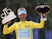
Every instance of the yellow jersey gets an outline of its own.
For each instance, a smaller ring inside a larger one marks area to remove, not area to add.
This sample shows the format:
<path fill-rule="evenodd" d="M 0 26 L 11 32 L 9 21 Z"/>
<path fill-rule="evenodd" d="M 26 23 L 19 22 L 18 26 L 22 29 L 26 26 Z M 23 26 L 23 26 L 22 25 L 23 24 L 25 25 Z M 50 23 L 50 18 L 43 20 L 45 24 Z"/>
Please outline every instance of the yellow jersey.
<path fill-rule="evenodd" d="M 23 21 L 17 22 L 15 22 L 12 26 L 8 27 L 8 24 L 5 24 L 3 30 L 3 34 L 8 34 L 15 30 L 16 38 L 17 39 L 33 39 L 33 34 L 32 29 L 37 28 L 43 28 L 44 26 L 44 21 L 42 19 L 40 23 L 33 22 L 31 21 L 27 21 L 21 22 Z"/>

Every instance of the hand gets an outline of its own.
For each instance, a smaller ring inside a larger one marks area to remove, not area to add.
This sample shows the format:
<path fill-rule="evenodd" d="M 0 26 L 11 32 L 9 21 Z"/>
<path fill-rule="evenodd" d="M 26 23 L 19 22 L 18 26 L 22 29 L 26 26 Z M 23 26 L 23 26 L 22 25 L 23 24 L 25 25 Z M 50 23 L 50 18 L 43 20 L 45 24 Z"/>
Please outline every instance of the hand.
<path fill-rule="evenodd" d="M 40 14 L 41 16 L 41 20 L 47 21 L 45 20 L 47 20 L 46 16 L 47 15 L 42 13 Z"/>
<path fill-rule="evenodd" d="M 9 24 L 12 22 L 10 21 L 8 22 L 6 23 Z"/>

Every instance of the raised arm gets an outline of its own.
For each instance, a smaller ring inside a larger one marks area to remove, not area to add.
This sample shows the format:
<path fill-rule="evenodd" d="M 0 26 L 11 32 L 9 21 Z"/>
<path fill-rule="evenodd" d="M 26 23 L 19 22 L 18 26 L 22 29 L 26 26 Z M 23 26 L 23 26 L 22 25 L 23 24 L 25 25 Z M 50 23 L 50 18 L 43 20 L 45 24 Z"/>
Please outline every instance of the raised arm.
<path fill-rule="evenodd" d="M 44 28 L 44 21 L 42 19 L 40 23 L 32 22 L 31 20 L 31 28 Z"/>
<path fill-rule="evenodd" d="M 8 27 L 8 24 L 5 24 L 3 28 L 3 34 L 8 34 L 13 31 L 15 30 L 15 22 L 12 26 Z"/>
<path fill-rule="evenodd" d="M 42 15 L 41 16 L 40 23 L 32 22 L 31 20 L 30 24 L 32 28 L 44 28 L 44 21 L 47 21 L 45 20 L 46 16 L 45 17 L 44 19 Z"/>

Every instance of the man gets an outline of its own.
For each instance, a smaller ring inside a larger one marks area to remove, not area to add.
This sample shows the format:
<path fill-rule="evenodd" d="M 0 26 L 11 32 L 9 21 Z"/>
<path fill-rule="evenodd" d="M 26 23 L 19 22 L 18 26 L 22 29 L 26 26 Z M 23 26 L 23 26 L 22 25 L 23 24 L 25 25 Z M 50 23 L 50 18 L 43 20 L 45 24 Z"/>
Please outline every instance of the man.
<path fill-rule="evenodd" d="M 18 11 L 18 16 L 20 20 L 20 22 L 16 22 L 11 26 L 8 28 L 8 24 L 5 24 L 3 30 L 3 34 L 8 34 L 14 31 L 15 29 L 16 39 L 33 39 L 32 30 L 32 29 L 37 28 L 43 28 L 44 26 L 44 20 L 42 19 L 44 19 L 41 14 L 41 19 L 40 23 L 36 23 L 31 21 L 27 21 L 26 19 L 27 15 L 26 9 L 24 8 L 19 8 Z"/>

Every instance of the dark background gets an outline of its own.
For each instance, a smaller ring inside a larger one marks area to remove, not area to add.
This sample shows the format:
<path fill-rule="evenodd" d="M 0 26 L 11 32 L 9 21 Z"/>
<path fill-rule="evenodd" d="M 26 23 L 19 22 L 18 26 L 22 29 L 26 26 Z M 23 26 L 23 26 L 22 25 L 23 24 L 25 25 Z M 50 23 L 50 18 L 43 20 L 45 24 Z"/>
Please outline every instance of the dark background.
<path fill-rule="evenodd" d="M 11 8 L 15 13 L 16 15 L 17 13 L 17 9 L 20 7 L 25 7 L 27 9 L 28 17 L 31 16 L 33 18 L 31 19 L 32 21 L 38 17 L 40 17 L 35 10 L 35 7 L 41 4 L 45 4 L 51 6 L 51 10 L 49 14 L 47 16 L 48 20 L 45 22 L 45 26 L 44 30 L 48 30 L 46 29 L 51 30 L 52 30 L 52 0 L 0 0 L 0 39 L 5 39 L 5 35 L 2 34 L 3 24 L 2 26 L 1 19 L 2 21 L 1 17 L 2 9 L 4 9 L 6 7 Z M 14 23 L 16 21 L 16 19 L 12 22 Z M 18 19 L 17 19 L 18 22 L 20 20 Z M 43 35 L 42 33 L 41 35 Z"/>

